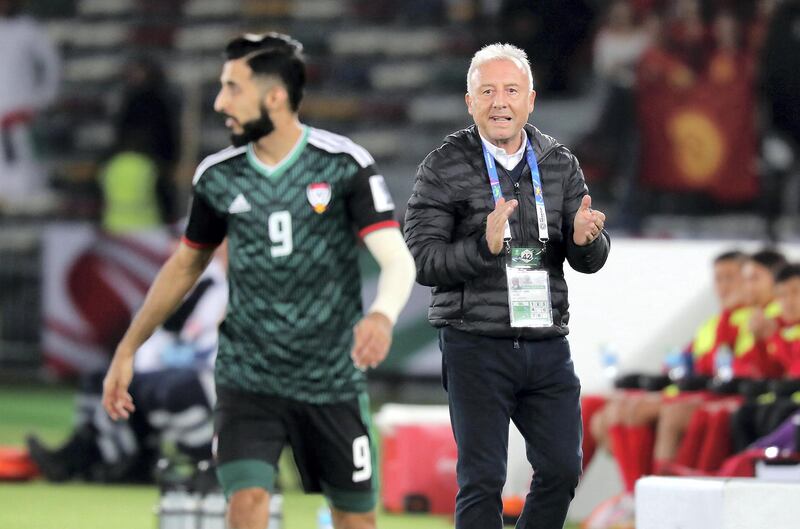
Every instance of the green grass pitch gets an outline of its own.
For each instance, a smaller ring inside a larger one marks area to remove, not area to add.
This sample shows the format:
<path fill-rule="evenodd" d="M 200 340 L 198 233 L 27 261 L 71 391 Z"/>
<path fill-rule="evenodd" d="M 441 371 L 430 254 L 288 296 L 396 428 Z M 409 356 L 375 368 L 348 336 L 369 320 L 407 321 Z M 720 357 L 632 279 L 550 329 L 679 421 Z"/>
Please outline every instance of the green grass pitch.
<path fill-rule="evenodd" d="M 22 483 L 0 483 L 0 529 L 157 529 L 157 518 L 154 511 L 159 497 L 154 486 L 117 486 L 74 483 L 53 485 L 40 480 Z M 0 445 L 23 446 L 26 433 L 35 432 L 48 443 L 57 444 L 64 439 L 71 427 L 74 414 L 73 390 L 66 388 L 36 387 L 7 387 L 0 387 Z M 316 514 L 323 501 L 321 496 L 303 494 L 292 487 L 290 478 L 284 501 L 284 529 L 316 529 Z M 447 516 L 413 515 L 397 515 L 380 512 L 377 525 L 382 529 L 444 529 L 453 527 L 452 518 Z M 578 526 L 567 526 L 574 529 Z"/>

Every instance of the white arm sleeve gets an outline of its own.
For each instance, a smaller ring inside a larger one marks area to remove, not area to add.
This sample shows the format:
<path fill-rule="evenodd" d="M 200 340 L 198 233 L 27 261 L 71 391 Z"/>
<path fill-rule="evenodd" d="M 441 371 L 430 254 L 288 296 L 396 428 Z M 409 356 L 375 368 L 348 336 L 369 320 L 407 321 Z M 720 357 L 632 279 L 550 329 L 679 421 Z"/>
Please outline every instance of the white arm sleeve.
<path fill-rule="evenodd" d="M 384 228 L 368 234 L 363 238 L 368 249 L 380 266 L 377 295 L 368 312 L 379 312 L 389 318 L 394 325 L 398 315 L 407 302 L 416 274 L 414 261 L 399 230 L 395 228 Z"/>

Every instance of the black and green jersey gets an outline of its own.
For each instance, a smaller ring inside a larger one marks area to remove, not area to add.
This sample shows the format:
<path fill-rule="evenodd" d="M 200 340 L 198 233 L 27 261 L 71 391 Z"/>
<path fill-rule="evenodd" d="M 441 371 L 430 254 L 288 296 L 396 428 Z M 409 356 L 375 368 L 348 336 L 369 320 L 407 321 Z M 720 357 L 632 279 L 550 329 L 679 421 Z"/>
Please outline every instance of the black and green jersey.
<path fill-rule="evenodd" d="M 267 167 L 255 155 L 252 146 L 228 148 L 206 158 L 197 169 L 193 183 L 193 199 L 184 242 L 195 247 L 219 244 L 227 235 L 228 243 L 230 296 L 227 315 L 220 329 L 220 342 L 216 365 L 216 382 L 221 386 L 316 403 L 340 402 L 354 397 L 365 385 L 363 373 L 355 368 L 349 355 L 352 342 L 352 328 L 362 315 L 357 237 L 382 228 L 399 226 L 393 218 L 394 204 L 369 152 L 345 137 L 305 126 L 300 140 L 287 157 L 275 167 Z"/>

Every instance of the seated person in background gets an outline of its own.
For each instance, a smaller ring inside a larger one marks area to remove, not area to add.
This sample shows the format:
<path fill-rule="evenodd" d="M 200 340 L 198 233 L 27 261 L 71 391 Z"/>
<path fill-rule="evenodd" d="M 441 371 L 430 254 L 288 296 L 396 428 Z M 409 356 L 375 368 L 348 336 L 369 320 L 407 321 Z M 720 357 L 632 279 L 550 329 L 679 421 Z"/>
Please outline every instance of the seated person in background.
<path fill-rule="evenodd" d="M 49 450 L 32 434 L 27 441 L 30 454 L 45 478 L 51 481 L 64 481 L 76 478 L 107 482 L 152 482 L 154 468 L 162 449 L 173 451 L 176 456 L 195 461 L 211 458 L 211 444 L 213 433 L 211 414 L 216 398 L 213 377 L 213 368 L 217 345 L 217 328 L 225 313 L 228 296 L 227 282 L 222 259 L 213 260 L 179 308 L 137 352 L 131 391 L 138 405 L 129 421 L 113 422 L 102 408 L 101 400 L 104 371 L 87 377 L 77 399 L 77 425 L 71 436 L 60 448 Z"/>
<path fill-rule="evenodd" d="M 742 404 L 741 408 L 734 413 L 731 420 L 732 438 L 734 451 L 739 452 L 748 448 L 760 437 L 766 436 L 775 430 L 800 408 L 800 264 L 796 263 L 785 266 L 776 276 L 776 291 L 782 314 L 777 319 L 777 328 L 766 342 L 765 350 L 769 360 L 774 364 L 773 373 L 784 373 L 784 378 L 772 381 L 768 391 Z"/>
<path fill-rule="evenodd" d="M 782 373 L 789 378 L 800 379 L 800 263 L 792 263 L 783 268 L 776 276 L 778 300 L 781 308 L 781 314 L 778 320 L 778 327 L 767 341 L 766 349 L 769 360 L 775 364 L 775 372 Z"/>
<path fill-rule="evenodd" d="M 664 390 L 628 389 L 615 392 L 602 407 L 591 413 L 596 397 L 590 396 L 582 398 L 585 428 L 584 449 L 584 468 L 589 462 L 594 450 L 587 450 L 587 439 L 593 439 L 598 445 L 608 447 L 616 459 L 626 492 L 614 499 L 632 505 L 631 496 L 637 479 L 651 472 L 652 451 L 654 438 L 653 427 L 662 404 L 675 396 L 674 385 Z M 717 256 L 713 262 L 713 288 L 722 312 L 710 318 L 699 327 L 692 342 L 678 356 L 677 363 L 671 358 L 666 359 L 665 371 L 669 372 L 669 378 L 675 381 L 692 376 L 695 363 L 711 353 L 715 346 L 720 322 L 728 318 L 730 313 L 742 306 L 744 299 L 742 284 L 742 267 L 747 257 L 741 251 L 728 251 Z M 605 505 L 605 510 L 621 513 L 625 509 L 619 509 L 613 502 Z M 591 518 L 597 526 L 601 526 L 599 520 L 604 517 L 599 510 Z M 681 398 L 686 398 L 694 392 L 685 393 Z M 586 418 L 588 407 L 590 418 Z"/>
<path fill-rule="evenodd" d="M 716 412 L 717 431 L 727 425 L 727 415 L 743 401 L 738 391 L 751 391 L 759 380 L 775 375 L 774 364 L 769 361 L 765 352 L 766 341 L 776 328 L 781 306 L 775 301 L 775 276 L 786 264 L 785 256 L 774 250 L 762 250 L 752 255 L 744 265 L 743 272 L 747 306 L 734 310 L 720 324 L 713 352 L 696 362 L 696 374 L 712 378 L 710 384 L 711 390 L 698 399 L 682 399 L 673 401 L 660 407 L 654 451 L 654 472 L 658 474 L 671 474 L 681 467 L 704 467 L 711 471 L 724 455 L 725 447 L 719 446 L 713 439 L 726 432 L 721 431 L 704 440 L 708 422 Z"/>

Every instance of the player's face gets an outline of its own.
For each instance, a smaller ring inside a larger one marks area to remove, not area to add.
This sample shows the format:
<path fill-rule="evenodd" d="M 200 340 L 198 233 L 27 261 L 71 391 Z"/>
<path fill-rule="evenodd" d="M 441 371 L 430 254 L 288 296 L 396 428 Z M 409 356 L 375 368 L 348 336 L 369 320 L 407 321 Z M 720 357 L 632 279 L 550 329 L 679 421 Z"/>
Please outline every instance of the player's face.
<path fill-rule="evenodd" d="M 781 306 L 782 316 L 789 322 L 795 323 L 800 321 L 800 277 L 792 277 L 791 279 L 784 281 L 776 286 L 777 296 Z"/>
<path fill-rule="evenodd" d="M 478 67 L 473 74 L 470 86 L 470 92 L 465 96 L 468 110 L 483 137 L 496 145 L 507 149 L 519 147 L 518 141 L 521 137 L 521 131 L 534 107 L 535 91 L 530 90 L 527 73 L 513 61 L 506 59 L 490 60 Z"/>
<path fill-rule="evenodd" d="M 714 264 L 714 287 L 719 301 L 723 309 L 731 309 L 736 307 L 744 302 L 744 294 L 742 286 L 742 267 L 740 263 L 734 260 L 724 260 Z"/>
<path fill-rule="evenodd" d="M 766 267 L 752 261 L 748 261 L 742 268 L 742 273 L 744 280 L 746 299 L 746 304 L 762 307 L 774 299 L 774 280 L 771 271 Z"/>
<path fill-rule="evenodd" d="M 241 59 L 227 61 L 224 65 L 221 77 L 221 87 L 214 103 L 214 109 L 226 116 L 225 126 L 230 130 L 232 143 L 237 147 L 259 139 L 271 133 L 274 129 L 274 125 L 264 104 L 264 84 L 254 81 L 250 67 Z"/>

